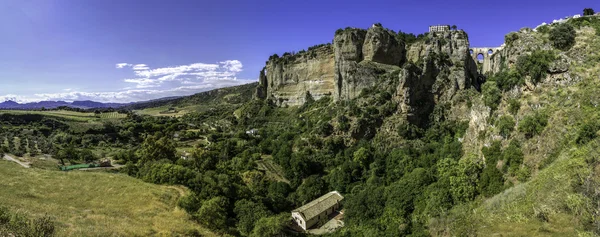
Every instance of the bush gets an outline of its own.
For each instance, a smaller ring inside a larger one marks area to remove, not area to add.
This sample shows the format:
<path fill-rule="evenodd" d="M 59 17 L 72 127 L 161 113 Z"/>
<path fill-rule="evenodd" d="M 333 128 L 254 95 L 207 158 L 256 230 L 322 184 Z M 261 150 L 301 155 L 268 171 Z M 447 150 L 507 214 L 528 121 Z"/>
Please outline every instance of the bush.
<path fill-rule="evenodd" d="M 538 27 L 536 30 L 541 33 L 544 34 L 549 33 L 550 31 L 550 26 L 548 25 L 545 25 Z"/>
<path fill-rule="evenodd" d="M 567 50 L 571 48 L 575 43 L 575 39 L 576 33 L 574 27 L 569 24 L 560 24 L 552 29 L 550 32 L 550 36 L 549 38 L 555 48 L 562 50 Z"/>
<path fill-rule="evenodd" d="M 590 16 L 595 14 L 595 11 L 591 8 L 585 8 L 583 11 L 583 15 L 586 16 Z"/>
<path fill-rule="evenodd" d="M 505 169 L 508 168 L 513 173 L 519 170 L 520 165 L 523 163 L 524 155 L 519 144 L 517 140 L 512 140 L 509 145 L 503 152 L 503 159 L 505 163 Z"/>
<path fill-rule="evenodd" d="M 490 81 L 495 81 L 498 87 L 499 88 L 503 91 L 507 91 L 511 89 L 516 86 L 521 85 L 525 82 L 524 81 L 522 77 L 518 72 L 514 70 L 509 70 L 511 71 L 503 71 L 496 74 L 489 78 Z"/>
<path fill-rule="evenodd" d="M 597 136 L 597 132 L 599 129 L 599 125 L 595 122 L 591 121 L 584 124 L 579 128 L 578 135 L 576 141 L 577 144 L 584 144 L 596 138 Z"/>
<path fill-rule="evenodd" d="M 485 196 L 490 197 L 503 191 L 504 189 L 504 181 L 503 174 L 494 166 L 489 165 L 484 168 L 479 183 L 479 192 Z"/>
<path fill-rule="evenodd" d="M 483 99 L 486 106 L 490 107 L 492 111 L 497 109 L 501 99 L 501 91 L 498 87 L 495 81 L 489 81 L 485 83 L 484 83 L 482 87 Z"/>
<path fill-rule="evenodd" d="M 8 209 L 4 207 L 0 207 L 0 236 L 30 236 L 49 237 L 55 235 L 55 226 L 54 222 L 51 218 L 47 216 L 31 219 L 19 213 L 11 213 Z"/>
<path fill-rule="evenodd" d="M 533 83 L 537 83 L 541 81 L 541 79 L 545 77 L 547 73 L 550 63 L 555 60 L 556 57 L 552 51 L 541 50 L 537 50 L 530 55 L 524 55 L 519 57 L 516 64 L 516 68 L 519 75 L 524 76 L 530 76 Z"/>
<path fill-rule="evenodd" d="M 516 115 L 520 109 L 521 104 L 519 100 L 515 99 L 510 99 L 508 102 L 508 108 L 509 114 L 510 112 L 513 116 L 517 116 Z"/>
<path fill-rule="evenodd" d="M 512 32 L 508 34 L 505 37 L 505 41 L 506 45 L 511 45 L 514 41 L 518 40 L 519 37 L 517 33 L 516 32 Z"/>
<path fill-rule="evenodd" d="M 548 117 L 545 113 L 537 112 L 533 115 L 527 116 L 520 122 L 519 127 L 519 131 L 524 133 L 526 137 L 526 138 L 530 138 L 541 133 L 547 124 L 548 122 Z"/>
<path fill-rule="evenodd" d="M 514 119 L 512 117 L 508 116 L 504 116 L 500 117 L 496 124 L 497 128 L 498 127 L 500 134 L 501 135 L 505 138 L 507 138 L 514 129 L 515 123 Z"/>

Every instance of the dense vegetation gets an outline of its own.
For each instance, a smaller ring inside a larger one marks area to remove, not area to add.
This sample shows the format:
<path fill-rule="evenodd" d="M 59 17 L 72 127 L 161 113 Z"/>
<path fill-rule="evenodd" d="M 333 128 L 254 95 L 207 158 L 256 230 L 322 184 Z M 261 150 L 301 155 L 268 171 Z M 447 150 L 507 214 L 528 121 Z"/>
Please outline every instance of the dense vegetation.
<path fill-rule="evenodd" d="M 452 99 L 432 105 L 432 111 L 418 123 L 407 121 L 399 115 L 399 102 L 395 100 L 398 70 L 380 74 L 378 84 L 363 90 L 358 97 L 348 101 L 334 102 L 329 95 L 315 101 L 307 92 L 307 103 L 298 107 L 278 107 L 271 102 L 251 99 L 254 86 L 244 86 L 165 101 L 155 101 L 133 109 L 151 108 L 155 106 L 179 108 L 197 103 L 206 103 L 180 117 L 154 117 L 131 112 L 124 118 L 92 124 L 34 114 L 0 114 L 0 136 L 3 140 L 2 151 L 18 155 L 52 154 L 64 163 L 89 162 L 107 156 L 124 165 L 121 172 L 151 183 L 185 186 L 192 192 L 177 202 L 197 222 L 217 233 L 239 236 L 273 236 L 292 233 L 288 228 L 290 211 L 332 190 L 337 190 L 344 195 L 345 227 L 330 236 L 379 236 L 476 235 L 483 228 L 501 228 L 503 223 L 522 222 L 526 224 L 559 223 L 562 218 L 571 220 L 582 233 L 599 234 L 599 214 L 592 211 L 600 197 L 593 187 L 598 183 L 594 169 L 600 162 L 592 154 L 598 145 L 597 103 L 598 85 L 594 80 L 584 80 L 570 89 L 543 84 L 559 54 L 572 51 L 576 24 L 595 24 L 595 20 L 572 20 L 566 24 L 548 27 L 548 47 L 540 47 L 521 54 L 510 67 L 488 76 L 479 91 L 473 88 L 461 91 Z M 424 37 L 395 31 L 398 39 L 408 44 L 416 42 Z M 518 33 L 506 35 L 507 46 L 520 40 Z M 436 65 L 449 64 L 446 55 L 433 57 Z M 476 218 L 482 213 L 495 217 L 505 212 L 512 215 L 480 220 Z M 472 120 L 460 119 L 467 107 Z M 281 57 L 274 55 L 272 59 L 293 58 L 291 53 Z M 550 197 L 537 197 L 535 190 Z M 536 202 L 552 203 L 549 208 Z M 565 195 L 549 195 L 554 190 Z M 313 49 L 332 46 L 320 44 Z"/>

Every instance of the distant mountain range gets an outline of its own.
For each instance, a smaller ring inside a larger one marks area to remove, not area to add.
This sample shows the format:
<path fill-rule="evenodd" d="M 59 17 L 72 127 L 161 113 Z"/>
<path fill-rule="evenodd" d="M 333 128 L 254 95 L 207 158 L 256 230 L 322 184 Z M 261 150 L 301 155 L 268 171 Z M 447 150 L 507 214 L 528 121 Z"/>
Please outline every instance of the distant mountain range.
<path fill-rule="evenodd" d="M 10 100 L 0 103 L 0 109 L 21 109 L 25 110 L 32 109 L 39 109 L 43 108 L 50 109 L 56 108 L 61 106 L 65 106 L 75 108 L 87 109 L 94 108 L 110 108 L 108 107 L 116 108 L 131 104 L 133 103 L 104 103 L 86 100 L 87 101 L 75 101 L 71 102 L 61 101 L 45 101 L 25 103 L 18 103 Z"/>
<path fill-rule="evenodd" d="M 0 103 L 0 109 L 30 110 L 31 109 L 39 109 L 43 108 L 48 109 L 53 109 L 58 107 L 65 106 L 75 108 L 85 109 L 102 108 L 118 108 L 122 107 L 136 104 L 141 103 L 147 103 L 157 101 L 170 100 L 180 98 L 178 97 L 166 97 L 162 98 L 148 101 L 135 102 L 127 103 L 106 103 L 91 101 L 90 100 L 69 102 L 63 101 L 45 101 L 25 103 L 19 103 L 10 100 Z"/>

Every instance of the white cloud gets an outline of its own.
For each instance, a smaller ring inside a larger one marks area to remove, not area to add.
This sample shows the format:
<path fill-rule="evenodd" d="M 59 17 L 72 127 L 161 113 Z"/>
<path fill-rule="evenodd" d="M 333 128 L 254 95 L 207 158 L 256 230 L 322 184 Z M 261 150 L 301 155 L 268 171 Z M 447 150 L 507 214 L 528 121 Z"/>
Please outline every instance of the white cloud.
<path fill-rule="evenodd" d="M 116 63 L 116 68 L 120 68 L 118 69 L 126 67 L 131 67 L 132 65 L 133 64 L 123 63 L 118 63 L 117 65 Z"/>
<path fill-rule="evenodd" d="M 151 68 L 145 64 L 137 64 L 131 67 L 136 77 L 132 79 L 125 79 L 125 82 L 136 84 L 135 88 L 141 88 L 156 87 L 168 81 L 198 81 L 200 82 L 210 80 L 236 80 L 239 73 L 243 71 L 243 64 L 237 60 L 228 60 L 212 64 L 202 63 L 196 63 L 185 65 L 157 68 Z"/>
<path fill-rule="evenodd" d="M 132 69 L 136 71 L 141 70 L 147 70 L 150 68 L 145 64 L 137 64 L 133 66 Z"/>
<path fill-rule="evenodd" d="M 115 64 L 117 68 L 122 69 L 127 68 L 131 70 L 132 76 L 123 80 L 124 82 L 133 84 L 135 86 L 123 88 L 119 90 L 102 92 L 87 92 L 71 88 L 63 89 L 62 92 L 54 93 L 40 93 L 32 95 L 8 95 L 0 96 L 0 101 L 12 100 L 21 103 L 50 100 L 51 101 L 64 100 L 62 101 L 91 100 L 101 102 L 112 102 L 123 103 L 149 100 L 164 97 L 189 95 L 208 90 L 254 82 L 257 79 L 249 80 L 238 79 L 239 73 L 243 71 L 243 64 L 237 60 L 228 60 L 215 63 L 195 63 L 184 65 L 166 67 L 152 68 L 146 64 L 137 64 L 121 63 Z"/>

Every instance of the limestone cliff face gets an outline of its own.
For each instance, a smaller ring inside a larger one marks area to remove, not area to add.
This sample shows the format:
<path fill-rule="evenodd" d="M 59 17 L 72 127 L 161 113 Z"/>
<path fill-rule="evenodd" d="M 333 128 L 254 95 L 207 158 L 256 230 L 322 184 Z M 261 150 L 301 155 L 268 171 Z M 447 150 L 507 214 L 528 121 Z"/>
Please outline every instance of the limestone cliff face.
<path fill-rule="evenodd" d="M 430 114 L 437 102 L 450 100 L 456 93 L 456 91 L 480 86 L 477 80 L 477 68 L 469 53 L 469 42 L 466 34 L 462 31 L 454 31 L 429 35 L 427 39 L 413 44 L 407 47 L 403 41 L 399 40 L 394 33 L 376 24 L 367 30 L 352 28 L 337 31 L 332 45 L 314 48 L 302 53 L 280 57 L 272 56 L 260 74 L 256 97 L 270 99 L 280 105 L 302 105 L 308 93 L 316 100 L 324 95 L 331 94 L 335 101 L 352 99 L 357 97 L 363 89 L 375 86 L 379 83 L 382 75 L 400 71 L 398 78 L 393 80 L 399 84 L 395 98 L 401 105 L 401 113 L 407 114 L 409 118 L 418 118 Z"/>
<path fill-rule="evenodd" d="M 459 91 L 471 88 L 479 88 L 477 68 L 469 53 L 469 42 L 466 34 L 462 31 L 452 31 L 434 35 L 430 35 L 426 41 L 413 44 L 408 51 L 407 57 L 410 62 L 403 67 L 399 75 L 399 84 L 394 98 L 399 102 L 401 113 L 406 115 L 407 120 L 413 124 L 424 125 L 434 108 L 437 104 L 449 102 Z"/>
<path fill-rule="evenodd" d="M 388 66 L 400 66 L 405 60 L 405 46 L 404 42 L 398 41 L 396 37 L 382 27 L 374 26 L 365 31 L 361 29 L 347 29 L 341 32 L 337 32 L 334 38 L 335 68 L 335 75 L 336 89 L 334 93 L 334 100 L 345 100 L 354 98 L 358 96 L 362 89 L 374 86 L 377 81 L 377 75 L 394 68 Z"/>
<path fill-rule="evenodd" d="M 333 51 L 331 45 L 325 45 L 311 50 L 293 55 L 289 54 L 282 57 L 271 57 L 262 71 L 259 78 L 259 85 L 256 92 L 256 97 L 270 99 L 279 105 L 299 105 L 303 104 L 308 92 L 314 99 L 318 99 L 324 95 L 333 93 L 334 87 L 334 79 L 333 75 L 334 63 Z"/>

